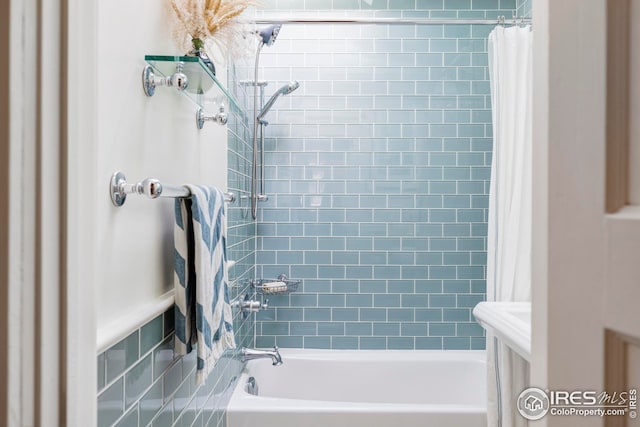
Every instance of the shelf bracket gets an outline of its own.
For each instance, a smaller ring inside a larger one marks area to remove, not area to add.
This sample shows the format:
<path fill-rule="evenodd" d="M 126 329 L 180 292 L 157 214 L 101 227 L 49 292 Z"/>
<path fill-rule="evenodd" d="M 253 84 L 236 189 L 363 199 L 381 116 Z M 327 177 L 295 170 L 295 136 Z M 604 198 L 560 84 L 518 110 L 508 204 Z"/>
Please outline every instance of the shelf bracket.
<path fill-rule="evenodd" d="M 142 77 L 142 84 L 145 94 L 149 97 L 153 96 L 157 86 L 163 86 L 174 87 L 179 91 L 185 90 L 188 86 L 188 77 L 183 71 L 185 63 L 177 62 L 175 73 L 167 77 L 159 77 L 155 75 L 153 69 L 150 65 L 146 65 L 143 70 Z"/>
<path fill-rule="evenodd" d="M 220 125 L 226 125 L 228 118 L 228 116 L 225 110 L 224 105 L 220 105 L 219 110 L 216 114 L 210 116 L 206 115 L 203 109 L 199 108 L 196 114 L 196 124 L 198 129 L 203 129 L 205 121 L 210 121 L 218 123 Z"/>

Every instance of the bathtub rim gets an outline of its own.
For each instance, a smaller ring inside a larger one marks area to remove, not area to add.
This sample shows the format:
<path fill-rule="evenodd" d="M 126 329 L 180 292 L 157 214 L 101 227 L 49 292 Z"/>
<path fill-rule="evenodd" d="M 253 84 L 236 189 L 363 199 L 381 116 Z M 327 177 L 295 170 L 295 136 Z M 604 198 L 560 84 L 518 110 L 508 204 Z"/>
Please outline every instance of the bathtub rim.
<path fill-rule="evenodd" d="M 336 360 L 331 358 L 340 355 L 341 357 L 350 356 L 354 361 L 365 355 L 375 357 L 365 359 L 368 361 L 381 361 L 393 356 L 396 361 L 398 357 L 403 360 L 425 360 L 421 358 L 428 355 L 431 360 L 473 360 L 486 362 L 486 350 L 448 350 L 428 349 L 406 350 L 366 349 L 360 350 L 344 349 L 312 349 L 290 348 L 279 348 L 279 351 L 283 357 L 291 357 L 300 359 Z M 266 350 L 272 350 L 272 348 L 260 348 Z M 253 362 L 249 361 L 247 365 Z"/>

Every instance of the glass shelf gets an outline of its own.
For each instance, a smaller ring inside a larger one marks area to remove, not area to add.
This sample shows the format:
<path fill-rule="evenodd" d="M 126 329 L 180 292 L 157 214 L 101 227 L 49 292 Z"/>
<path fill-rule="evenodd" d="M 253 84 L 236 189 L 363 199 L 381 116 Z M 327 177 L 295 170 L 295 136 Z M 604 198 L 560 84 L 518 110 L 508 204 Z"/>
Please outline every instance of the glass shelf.
<path fill-rule="evenodd" d="M 178 64 L 183 63 L 182 71 L 188 78 L 187 88 L 181 92 L 203 110 L 210 111 L 214 108 L 218 108 L 222 97 L 227 99 L 230 107 L 234 107 L 239 110 L 240 109 L 235 98 L 219 80 L 215 76 L 208 66 L 197 57 L 193 56 L 174 56 L 152 55 L 145 55 L 145 61 L 153 68 L 153 72 L 159 76 L 166 78 L 172 76 L 176 71 Z"/>

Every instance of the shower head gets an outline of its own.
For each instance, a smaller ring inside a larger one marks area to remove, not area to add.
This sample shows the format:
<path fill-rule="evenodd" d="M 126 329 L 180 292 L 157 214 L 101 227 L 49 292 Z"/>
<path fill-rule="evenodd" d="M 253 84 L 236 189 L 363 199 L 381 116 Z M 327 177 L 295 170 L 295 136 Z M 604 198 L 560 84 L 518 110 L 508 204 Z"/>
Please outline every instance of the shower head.
<path fill-rule="evenodd" d="M 297 81 L 292 81 L 287 84 L 283 86 L 278 90 L 281 91 L 283 95 L 287 95 L 299 88 L 299 82 Z"/>
<path fill-rule="evenodd" d="M 274 93 L 264 106 L 258 115 L 256 121 L 264 123 L 263 118 L 268 112 L 272 107 L 275 102 L 279 96 L 283 95 L 287 95 L 299 88 L 299 81 L 291 81 L 280 88 Z"/>
<path fill-rule="evenodd" d="M 275 41 L 282 25 L 280 24 L 276 24 L 274 25 L 270 25 L 257 32 L 261 40 L 262 44 L 269 46 L 271 46 Z"/>

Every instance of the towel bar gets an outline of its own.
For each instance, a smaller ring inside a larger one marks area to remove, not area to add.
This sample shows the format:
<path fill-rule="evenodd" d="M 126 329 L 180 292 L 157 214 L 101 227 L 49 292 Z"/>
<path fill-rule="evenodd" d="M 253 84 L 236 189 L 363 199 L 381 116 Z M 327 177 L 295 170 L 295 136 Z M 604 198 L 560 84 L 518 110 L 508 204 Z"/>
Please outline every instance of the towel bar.
<path fill-rule="evenodd" d="M 141 194 L 153 199 L 160 197 L 183 198 L 189 197 L 191 194 L 188 188 L 184 186 L 174 186 L 166 184 L 162 184 L 159 180 L 149 178 L 134 184 L 127 183 L 124 173 L 118 171 L 113 174 L 110 181 L 110 196 L 113 203 L 116 207 L 122 206 L 126 199 L 127 194 Z M 235 202 L 235 193 L 224 193 L 225 202 L 231 203 Z"/>

